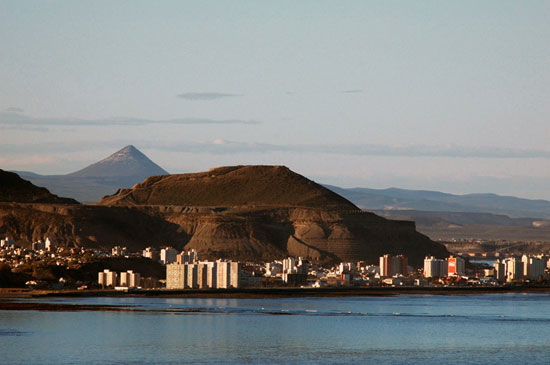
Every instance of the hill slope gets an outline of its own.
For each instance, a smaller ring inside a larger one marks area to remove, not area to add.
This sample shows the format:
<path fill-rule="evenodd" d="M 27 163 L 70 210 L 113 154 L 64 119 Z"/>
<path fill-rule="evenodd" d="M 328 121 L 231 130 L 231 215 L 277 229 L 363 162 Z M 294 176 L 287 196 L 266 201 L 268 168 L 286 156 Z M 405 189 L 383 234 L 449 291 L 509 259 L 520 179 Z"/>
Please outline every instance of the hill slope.
<path fill-rule="evenodd" d="M 5 171 L 0 169 L 0 202 L 7 202 L 32 203 L 70 204 L 78 204 L 78 202 L 69 198 L 62 198 L 50 193 L 46 188 L 36 186 L 30 182 L 21 178 L 15 173 Z"/>
<path fill-rule="evenodd" d="M 351 210 L 359 210 L 356 206 L 337 194 L 294 172 L 283 166 L 235 166 L 215 168 L 207 172 L 149 177 L 144 182 L 129 189 L 123 189 L 113 195 L 104 197 L 99 203 L 105 205 L 176 205 L 199 206 L 220 206 L 224 207 L 241 206 L 286 206 L 294 207 L 299 206 Z"/>

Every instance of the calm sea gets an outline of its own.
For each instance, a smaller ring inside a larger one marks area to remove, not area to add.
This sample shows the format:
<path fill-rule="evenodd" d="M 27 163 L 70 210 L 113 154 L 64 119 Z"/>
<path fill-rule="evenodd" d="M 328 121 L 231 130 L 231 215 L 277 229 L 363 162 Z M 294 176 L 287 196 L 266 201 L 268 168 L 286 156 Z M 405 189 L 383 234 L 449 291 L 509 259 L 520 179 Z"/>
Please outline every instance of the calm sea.
<path fill-rule="evenodd" d="M 461 364 L 465 363 L 520 364 L 550 363 L 550 296 L 541 294 L 490 294 L 457 296 L 407 295 L 389 297 L 262 299 L 177 299 L 155 298 L 88 298 L 47 300 L 57 303 L 122 305 L 143 309 L 160 310 L 156 312 L 74 312 L 0 311 L 0 364 L 123 364 L 231 362 L 244 363 L 406 363 Z"/>

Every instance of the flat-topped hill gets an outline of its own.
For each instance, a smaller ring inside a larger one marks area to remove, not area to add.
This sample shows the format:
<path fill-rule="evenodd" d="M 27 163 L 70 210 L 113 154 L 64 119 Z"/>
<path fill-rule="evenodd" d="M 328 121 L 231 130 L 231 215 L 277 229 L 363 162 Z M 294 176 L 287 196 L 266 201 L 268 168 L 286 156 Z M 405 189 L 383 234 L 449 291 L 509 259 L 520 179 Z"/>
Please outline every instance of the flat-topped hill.
<path fill-rule="evenodd" d="M 99 203 L 105 205 L 176 205 L 199 206 L 286 206 L 357 210 L 356 206 L 341 196 L 283 166 L 233 166 L 215 168 L 207 172 L 158 176 L 151 177 L 129 189 L 121 189 L 115 194 L 104 197 Z"/>
<path fill-rule="evenodd" d="M 0 202 L 36 203 L 69 204 L 79 204 L 76 200 L 68 198 L 62 198 L 50 193 L 48 189 L 36 186 L 30 182 L 21 178 L 15 173 L 5 171 L 0 169 Z"/>

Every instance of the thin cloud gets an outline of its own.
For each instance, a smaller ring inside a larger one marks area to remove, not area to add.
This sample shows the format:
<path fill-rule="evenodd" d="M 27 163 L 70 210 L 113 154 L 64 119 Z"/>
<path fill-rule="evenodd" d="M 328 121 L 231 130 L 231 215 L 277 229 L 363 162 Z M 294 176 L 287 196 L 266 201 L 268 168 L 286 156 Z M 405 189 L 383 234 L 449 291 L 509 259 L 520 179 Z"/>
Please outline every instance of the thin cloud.
<path fill-rule="evenodd" d="M 8 158 L 0 156 L 0 164 L 2 167 L 7 169 L 15 167 L 19 168 L 24 167 L 31 166 L 44 165 L 51 164 L 56 162 L 55 158 L 51 156 L 37 155 L 31 155 L 33 156 L 19 157 L 10 157 Z"/>
<path fill-rule="evenodd" d="M 16 126 L 20 128 L 27 126 L 35 127 L 38 126 L 42 127 L 65 126 L 140 126 L 160 124 L 189 125 L 211 124 L 214 125 L 255 125 L 262 123 L 255 120 L 231 119 L 218 119 L 196 118 L 180 118 L 157 120 L 134 118 L 79 119 L 59 118 L 35 118 L 20 114 L 14 114 L 6 112 L 0 112 L 0 127 Z"/>
<path fill-rule="evenodd" d="M 373 144 L 353 145 L 319 145 L 315 144 L 307 145 L 282 145 L 259 143 L 249 143 L 229 141 L 217 139 L 211 142 L 198 143 L 164 144 L 160 146 L 150 145 L 150 148 L 166 150 L 177 152 L 222 154 L 239 153 L 259 153 L 280 152 L 303 153 L 320 153 L 340 155 L 369 156 L 410 157 L 441 157 L 464 158 L 494 158 L 498 159 L 517 158 L 550 158 L 550 150 L 531 150 L 485 147 L 475 148 L 460 146 L 425 146 L 421 145 L 405 146 L 377 145 Z"/>
<path fill-rule="evenodd" d="M 9 107 L 3 110 L 6 112 L 11 113 L 22 113 L 24 110 L 20 108 L 16 107 Z"/>
<path fill-rule="evenodd" d="M 20 130 L 38 132 L 49 132 L 50 130 L 51 129 L 47 128 L 39 126 L 19 125 L 8 125 L 6 126 L 0 125 L 0 130 Z"/>
<path fill-rule="evenodd" d="M 351 94 L 358 93 L 362 93 L 365 91 L 361 89 L 352 89 L 350 90 L 342 90 L 341 93 Z"/>
<path fill-rule="evenodd" d="M 218 92 L 187 92 L 189 93 L 184 93 L 177 95 L 177 97 L 188 100 L 195 101 L 207 101 L 220 99 L 225 98 L 237 97 L 244 96 L 241 94 L 234 94 Z"/>
<path fill-rule="evenodd" d="M 535 158 L 550 159 L 550 150 L 532 150 L 484 147 L 475 148 L 462 146 L 427 146 L 421 145 L 399 146 L 368 144 L 353 145 L 329 144 L 325 145 L 315 144 L 297 144 L 291 145 L 233 141 L 220 138 L 216 138 L 209 141 L 198 142 L 194 141 L 167 141 L 160 143 L 154 140 L 136 140 L 121 139 L 106 141 L 93 140 L 73 142 L 50 142 L 27 144 L 12 144 L 6 143 L 0 144 L 0 155 L 40 154 L 46 151 L 50 153 L 63 153 L 77 151 L 93 151 L 99 148 L 111 148 L 115 149 L 130 144 L 139 144 L 139 148 L 171 152 L 179 152 L 195 154 L 206 154 L 225 155 L 229 154 L 290 153 L 305 153 L 356 156 L 377 156 L 396 157 L 459 158 L 474 159 L 478 158 L 499 159 L 528 159 Z"/>

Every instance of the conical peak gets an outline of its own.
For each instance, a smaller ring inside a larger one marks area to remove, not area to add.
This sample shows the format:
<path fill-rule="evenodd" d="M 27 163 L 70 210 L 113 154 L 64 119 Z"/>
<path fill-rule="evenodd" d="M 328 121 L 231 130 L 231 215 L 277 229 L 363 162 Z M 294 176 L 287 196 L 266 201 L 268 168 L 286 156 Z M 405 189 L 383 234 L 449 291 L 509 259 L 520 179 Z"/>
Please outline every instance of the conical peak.
<path fill-rule="evenodd" d="M 132 145 L 129 145 L 114 153 L 103 160 L 101 161 L 120 161 L 132 159 L 148 159 L 145 155 Z"/>
<path fill-rule="evenodd" d="M 131 145 L 127 145 L 119 151 L 117 152 L 124 153 L 132 153 L 139 152 L 139 151 L 135 146 Z"/>
<path fill-rule="evenodd" d="M 83 169 L 68 175 L 73 176 L 104 177 L 114 177 L 129 176 L 136 177 L 136 183 L 150 176 L 167 174 L 167 172 L 152 161 L 145 155 L 132 145 L 128 145 L 104 159 Z"/>

